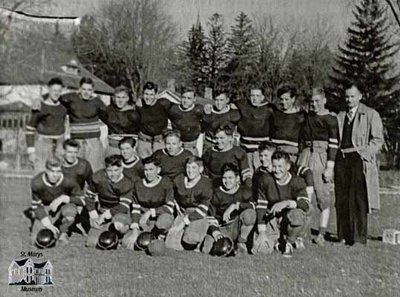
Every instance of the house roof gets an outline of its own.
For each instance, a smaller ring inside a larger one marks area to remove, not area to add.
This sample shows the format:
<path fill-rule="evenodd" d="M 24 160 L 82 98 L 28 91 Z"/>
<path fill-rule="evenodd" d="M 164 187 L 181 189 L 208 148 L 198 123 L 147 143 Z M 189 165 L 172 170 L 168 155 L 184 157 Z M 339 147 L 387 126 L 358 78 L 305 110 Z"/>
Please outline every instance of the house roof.
<path fill-rule="evenodd" d="M 63 81 L 66 87 L 74 89 L 79 89 L 79 82 L 82 77 L 90 77 L 94 82 L 95 93 L 112 94 L 114 90 L 112 87 L 93 74 L 82 65 L 77 58 L 69 41 L 63 37 L 55 35 L 54 32 L 47 32 L 41 35 L 37 33 L 31 32 L 25 37 L 18 36 L 13 39 L 13 42 L 9 42 L 7 51 L 8 53 L 4 59 L 2 71 L 0 73 L 0 85 L 42 85 L 47 84 L 48 80 L 53 77 L 60 77 Z M 76 71 L 71 71 L 74 67 Z M 35 40 L 34 44 L 31 40 Z"/>
<path fill-rule="evenodd" d="M 34 263 L 34 268 L 43 268 L 47 263 L 47 261 L 39 263 Z"/>
<path fill-rule="evenodd" d="M 25 264 L 29 259 L 30 258 L 24 258 L 26 259 L 18 260 L 13 260 L 20 266 L 24 266 Z"/>
<path fill-rule="evenodd" d="M 179 95 L 175 92 L 169 89 L 166 89 L 157 94 L 157 98 L 165 98 L 175 103 L 179 104 L 181 101 L 181 99 Z M 196 96 L 196 103 L 205 106 L 203 105 L 209 104 L 213 104 L 213 101 L 209 99 L 204 98 L 199 96 Z"/>
<path fill-rule="evenodd" d="M 31 108 L 29 106 L 24 103 L 19 101 L 20 102 L 16 102 L 5 104 L 0 104 L 0 113 L 5 112 L 31 112 Z"/>

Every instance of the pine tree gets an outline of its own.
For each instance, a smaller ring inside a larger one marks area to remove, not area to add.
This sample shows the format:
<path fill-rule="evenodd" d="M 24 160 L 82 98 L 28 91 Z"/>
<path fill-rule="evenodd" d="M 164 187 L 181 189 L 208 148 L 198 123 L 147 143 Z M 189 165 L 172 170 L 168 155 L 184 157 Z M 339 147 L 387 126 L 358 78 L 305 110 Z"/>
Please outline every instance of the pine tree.
<path fill-rule="evenodd" d="M 225 78 L 225 87 L 230 89 L 234 98 L 238 99 L 245 98 L 248 94 L 249 89 L 254 79 L 255 71 L 255 66 L 257 62 L 258 50 L 254 29 L 251 20 L 245 13 L 241 12 L 235 19 L 236 24 L 231 27 L 231 34 L 228 42 L 231 58 L 225 70 L 226 75 Z"/>
<path fill-rule="evenodd" d="M 379 0 L 361 0 L 353 12 L 355 19 L 347 30 L 348 36 L 347 40 L 343 46 L 339 46 L 339 53 L 335 60 L 337 65 L 333 69 L 334 74 L 330 77 L 336 86 L 336 100 L 342 99 L 344 95 L 343 85 L 347 81 L 361 81 L 365 87 L 364 102 L 368 105 L 373 107 L 380 113 L 384 120 L 388 120 L 390 116 L 390 106 L 394 97 L 395 87 L 399 79 L 399 75 L 394 72 L 395 65 L 392 58 L 398 52 L 398 46 L 391 42 L 390 37 L 386 34 L 389 24 L 386 12 L 386 8 L 382 7 Z"/>
<path fill-rule="evenodd" d="M 208 23 L 209 30 L 206 39 L 207 70 L 207 85 L 212 88 L 216 92 L 221 91 L 220 79 L 227 64 L 229 58 L 228 54 L 227 39 L 227 35 L 224 29 L 224 23 L 222 15 L 215 13 L 209 18 Z"/>
<path fill-rule="evenodd" d="M 379 0 L 360 0 L 360 2 L 355 8 L 354 14 L 355 20 L 348 29 L 348 39 L 343 46 L 339 47 L 340 54 L 336 58 L 337 66 L 333 68 L 334 74 L 331 78 L 335 85 L 335 90 L 333 98 L 338 103 L 343 103 L 344 92 L 343 85 L 346 80 L 351 80 L 361 81 L 364 86 L 364 103 L 376 109 L 380 114 L 384 123 L 387 148 L 391 154 L 398 154 L 399 146 L 398 142 L 399 138 L 398 126 L 399 120 L 398 111 L 400 106 L 399 101 L 400 93 L 396 85 L 398 84 L 400 76 L 395 70 L 396 65 L 393 60 L 399 48 L 397 44 L 393 43 L 387 33 L 389 28 L 389 22 L 386 10 L 381 4 Z M 339 95 L 341 99 L 339 102 Z"/>
<path fill-rule="evenodd" d="M 186 53 L 189 71 L 189 79 L 191 84 L 196 90 L 197 94 L 203 94 L 207 81 L 207 73 L 206 42 L 204 32 L 202 26 L 198 18 L 196 23 L 192 27 L 188 35 L 188 42 L 186 43 L 185 50 Z"/>

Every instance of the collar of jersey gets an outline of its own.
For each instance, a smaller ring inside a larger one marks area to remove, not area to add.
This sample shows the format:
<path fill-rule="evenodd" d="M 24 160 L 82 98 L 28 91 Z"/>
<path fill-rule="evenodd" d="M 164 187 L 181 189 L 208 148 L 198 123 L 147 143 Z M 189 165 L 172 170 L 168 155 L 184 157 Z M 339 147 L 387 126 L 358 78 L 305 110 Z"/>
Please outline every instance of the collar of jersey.
<path fill-rule="evenodd" d="M 122 161 L 122 166 L 125 168 L 131 168 L 135 166 L 138 162 L 140 160 L 138 156 L 135 155 L 135 160 L 131 162 L 127 163 L 124 162 L 126 161 Z"/>
<path fill-rule="evenodd" d="M 64 178 L 64 174 L 62 173 L 61 172 L 61 176 L 59 180 L 54 184 L 52 184 L 47 180 L 46 175 L 44 172 L 42 175 L 42 179 L 45 185 L 49 187 L 54 187 L 59 186 L 62 182 Z"/>
<path fill-rule="evenodd" d="M 238 185 L 240 184 L 236 185 L 234 189 L 228 191 L 226 190 L 221 186 L 219 187 L 221 191 L 227 194 L 233 194 L 237 193 L 238 189 L 239 191 L 240 185 Z"/>
<path fill-rule="evenodd" d="M 216 146 L 213 146 L 212 149 L 213 150 L 217 152 L 226 152 L 231 150 L 232 148 L 233 150 L 233 145 L 230 149 L 224 150 L 219 150 L 214 147 Z"/>
<path fill-rule="evenodd" d="M 63 164 L 62 166 L 66 168 L 69 168 L 74 166 L 78 164 L 79 163 L 79 159 L 77 158 L 75 162 L 71 164 L 69 164 L 64 160 Z"/>
<path fill-rule="evenodd" d="M 151 188 L 156 186 L 161 182 L 162 178 L 162 177 L 158 175 L 156 179 L 156 180 L 151 183 L 148 183 L 146 180 L 146 179 L 141 180 L 143 181 L 143 185 L 146 187 Z"/>
<path fill-rule="evenodd" d="M 168 153 L 165 148 L 162 150 L 164 154 L 168 156 L 173 157 L 180 155 L 184 150 L 182 147 L 179 152 L 177 154 L 173 155 L 168 154 Z"/>
<path fill-rule="evenodd" d="M 50 104 L 46 101 L 53 101 L 49 98 L 51 97 L 47 97 L 43 102 L 43 104 L 47 105 L 48 106 L 57 106 L 61 104 L 58 100 L 57 103 L 53 104 Z"/>
<path fill-rule="evenodd" d="M 214 109 L 214 105 L 212 108 L 212 112 L 216 114 L 224 114 L 230 111 L 230 106 L 228 105 L 226 109 L 227 110 L 224 110 L 218 111 Z"/>
<path fill-rule="evenodd" d="M 197 184 L 200 180 L 202 176 L 200 174 L 199 177 L 198 177 L 194 180 L 190 182 L 189 182 L 187 177 L 185 175 L 184 180 L 184 184 L 185 188 L 189 189 L 192 188 L 197 185 Z"/>
<path fill-rule="evenodd" d="M 195 108 L 195 104 L 193 104 L 193 106 L 187 109 L 182 109 L 181 105 L 178 105 L 178 107 L 181 111 L 186 112 L 188 112 L 194 109 Z"/>
<path fill-rule="evenodd" d="M 291 172 L 288 172 L 288 176 L 289 176 L 287 180 L 285 182 L 281 183 L 277 180 L 276 181 L 277 184 L 282 186 L 286 185 L 291 181 L 292 177 L 293 176 L 289 173 Z"/>

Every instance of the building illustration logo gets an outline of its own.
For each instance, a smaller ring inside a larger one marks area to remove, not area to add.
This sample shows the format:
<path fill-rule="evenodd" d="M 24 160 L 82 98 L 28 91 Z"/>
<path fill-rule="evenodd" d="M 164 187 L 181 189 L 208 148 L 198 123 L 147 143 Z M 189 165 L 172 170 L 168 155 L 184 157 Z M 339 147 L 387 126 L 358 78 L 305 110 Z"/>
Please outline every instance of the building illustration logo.
<path fill-rule="evenodd" d="M 45 261 L 35 262 L 29 257 L 28 257 L 17 260 L 13 260 L 10 265 L 8 269 L 9 280 L 8 281 L 9 285 L 28 286 L 50 286 L 54 285 L 52 277 L 53 273 L 53 267 L 50 260 Z"/>

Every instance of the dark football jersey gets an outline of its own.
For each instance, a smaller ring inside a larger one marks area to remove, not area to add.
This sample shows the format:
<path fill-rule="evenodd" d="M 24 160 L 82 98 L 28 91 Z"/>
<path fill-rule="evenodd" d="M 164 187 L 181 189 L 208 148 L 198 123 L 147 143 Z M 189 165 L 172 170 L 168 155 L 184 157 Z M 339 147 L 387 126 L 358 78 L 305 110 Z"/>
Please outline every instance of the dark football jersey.
<path fill-rule="evenodd" d="M 62 170 L 65 175 L 70 177 L 76 181 L 83 191 L 86 182 L 88 184 L 92 177 L 93 173 L 92 168 L 89 162 L 86 160 L 82 158 L 78 157 L 77 161 L 76 163 L 71 165 L 64 163 L 62 166 Z"/>
<path fill-rule="evenodd" d="M 226 163 L 231 163 L 239 168 L 241 176 L 242 182 L 243 182 L 247 179 L 251 178 L 252 174 L 249 164 L 246 152 L 242 147 L 234 146 L 233 148 L 227 151 L 219 151 L 214 148 L 210 148 L 204 153 L 202 158 L 204 162 L 204 167 L 207 175 L 213 180 L 215 186 L 220 184 L 220 179 L 222 176 L 221 170 Z"/>
<path fill-rule="evenodd" d="M 203 129 L 205 133 L 205 137 L 211 142 L 214 142 L 214 137 L 215 137 L 214 133 L 215 129 L 222 125 L 223 124 L 230 123 L 236 126 L 238 122 L 240 119 L 240 114 L 238 110 L 229 108 L 228 107 L 227 111 L 221 112 L 217 111 L 213 108 L 211 114 L 205 114 L 203 118 Z"/>
<path fill-rule="evenodd" d="M 270 118 L 273 113 L 272 109 L 270 108 L 268 104 L 258 106 L 254 106 L 250 104 L 247 100 L 243 100 L 236 103 L 241 116 L 238 125 L 238 131 L 242 137 L 261 138 L 269 137 L 270 133 L 269 127 L 270 125 Z"/>
<path fill-rule="evenodd" d="M 154 136 L 161 135 L 167 127 L 168 123 L 168 111 L 172 104 L 169 100 L 163 98 L 159 98 L 154 105 L 150 106 L 143 104 L 143 106 L 137 108 L 140 117 L 140 121 L 139 125 L 140 131 L 146 135 L 154 137 Z"/>
<path fill-rule="evenodd" d="M 131 108 L 123 110 L 119 109 L 115 105 L 111 104 L 112 105 L 107 106 L 105 110 L 102 110 L 99 116 L 102 121 L 107 125 L 108 129 L 108 135 L 119 134 L 137 134 L 139 131 L 139 122 L 140 120 L 139 115 L 135 109 Z"/>
<path fill-rule="evenodd" d="M 171 120 L 172 128 L 180 131 L 181 135 L 181 141 L 188 142 L 196 140 L 199 136 L 201 132 L 202 123 L 203 117 L 203 107 L 197 104 L 187 110 L 183 110 L 180 105 L 174 104 L 169 110 L 169 119 Z"/>
<path fill-rule="evenodd" d="M 98 199 L 99 207 L 104 210 L 110 210 L 111 214 L 113 215 L 117 213 L 129 213 L 132 193 L 132 181 L 125 176 L 117 182 L 112 182 L 108 177 L 105 169 L 97 171 L 93 176 L 89 184 L 88 194 L 97 195 Z M 95 204 L 93 199 L 87 199 L 87 207 L 89 211 L 95 210 L 96 208 Z"/>
<path fill-rule="evenodd" d="M 303 146 L 306 142 L 319 141 L 326 141 L 328 144 L 327 156 L 328 160 L 333 161 L 335 160 L 336 155 L 338 147 L 338 140 L 339 136 L 338 127 L 338 121 L 336 115 L 333 113 L 327 112 L 323 114 L 310 113 L 306 115 L 304 124 L 301 131 L 301 135 L 300 139 Z"/>
<path fill-rule="evenodd" d="M 239 203 L 239 211 L 234 211 L 231 215 L 231 219 L 235 218 L 242 211 L 250 208 L 255 209 L 255 203 L 253 199 L 253 194 L 251 190 L 247 187 L 243 186 L 239 186 L 236 192 L 232 193 L 228 193 L 222 186 L 214 189 L 213 197 L 211 201 L 211 212 L 214 217 L 220 222 L 218 223 L 223 223 L 223 215 L 230 205 L 233 204 Z"/>
<path fill-rule="evenodd" d="M 100 129 L 99 114 L 105 109 L 105 105 L 99 97 L 94 97 L 88 100 L 83 99 L 78 93 L 70 93 L 60 96 L 60 102 L 66 107 L 70 122 L 71 138 L 85 139 L 90 138 L 95 138 L 100 137 Z"/>
<path fill-rule="evenodd" d="M 144 172 L 143 165 L 140 158 L 138 156 L 134 161 L 127 163 L 124 161 L 122 161 L 123 170 L 123 174 L 133 182 L 137 180 L 142 179 L 144 176 Z"/>
<path fill-rule="evenodd" d="M 271 208 L 275 203 L 288 200 L 293 200 L 297 202 L 297 207 L 305 211 L 308 211 L 310 203 L 310 201 L 306 191 L 306 185 L 303 178 L 296 176 L 291 175 L 287 182 L 285 184 L 281 184 L 270 174 L 265 173 L 259 176 L 259 183 L 257 189 L 257 220 L 259 223 L 263 222 L 267 210 Z"/>
<path fill-rule="evenodd" d="M 177 176 L 185 173 L 186 169 L 185 167 L 186 161 L 188 157 L 192 156 L 191 152 L 182 148 L 180 152 L 176 156 L 171 156 L 167 153 L 165 149 L 161 149 L 154 152 L 153 157 L 157 159 L 160 163 L 161 171 L 161 175 L 171 178 L 172 180 Z"/>
<path fill-rule="evenodd" d="M 65 134 L 65 122 L 67 111 L 65 107 L 61 104 L 55 105 L 50 105 L 43 101 L 39 110 L 33 110 L 30 120 L 26 126 L 26 137 L 27 147 L 34 147 L 35 133 L 48 136 L 59 136 Z M 43 97 L 46 98 L 47 96 Z"/>
<path fill-rule="evenodd" d="M 31 182 L 32 198 L 32 209 L 34 210 L 36 217 L 40 220 L 47 216 L 44 206 L 48 206 L 51 202 L 57 198 L 62 195 L 66 195 L 70 197 L 70 202 L 81 206 L 85 204 L 82 191 L 76 181 L 69 177 L 62 175 L 59 181 L 55 184 L 51 184 L 48 180 L 45 173 L 43 172 L 37 175 L 33 178 Z"/>
<path fill-rule="evenodd" d="M 296 147 L 298 147 L 299 140 L 300 134 L 300 130 L 304 121 L 304 112 L 286 113 L 276 109 L 271 117 L 270 134 L 271 141 L 278 145 L 286 145 Z"/>
<path fill-rule="evenodd" d="M 144 211 L 151 208 L 155 209 L 156 215 L 159 215 L 163 213 L 168 213 L 173 214 L 174 206 L 173 186 L 171 181 L 167 178 L 161 178 L 157 184 L 150 186 L 144 179 L 135 181 L 133 186 L 132 197 L 132 216 L 133 222 L 139 223 L 140 218 L 140 214 Z"/>
<path fill-rule="evenodd" d="M 209 204 L 211 200 L 213 191 L 212 184 L 211 180 L 205 176 L 201 176 L 199 180 L 194 186 L 189 188 L 185 184 L 185 178 L 184 174 L 179 176 L 174 179 L 174 193 L 175 199 L 180 209 L 183 211 L 189 208 L 195 208 L 194 212 L 189 213 L 189 220 L 191 221 L 199 219 L 206 217 L 209 211 Z"/>

